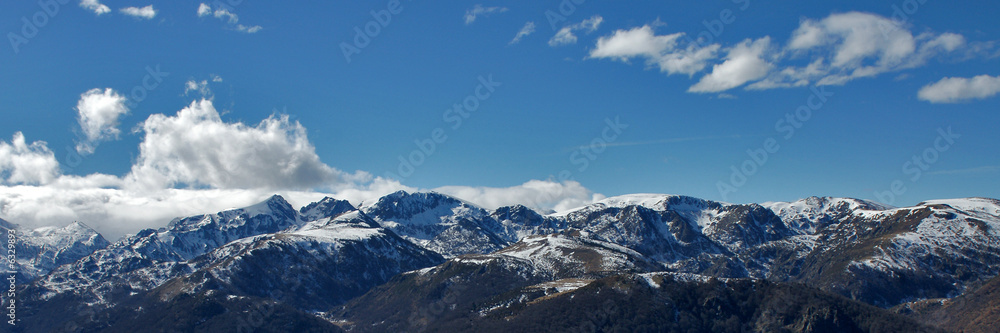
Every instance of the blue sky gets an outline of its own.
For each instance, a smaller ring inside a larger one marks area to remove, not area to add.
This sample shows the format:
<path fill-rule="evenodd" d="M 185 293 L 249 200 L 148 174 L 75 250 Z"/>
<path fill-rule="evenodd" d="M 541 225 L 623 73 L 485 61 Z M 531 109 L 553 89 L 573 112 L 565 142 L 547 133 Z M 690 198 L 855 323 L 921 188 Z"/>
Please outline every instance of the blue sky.
<path fill-rule="evenodd" d="M 216 200 L 220 206 L 245 204 L 277 191 L 304 202 L 323 194 L 341 195 L 358 202 L 394 189 L 435 189 L 487 206 L 521 202 L 543 209 L 566 208 L 606 196 L 645 192 L 681 194 L 730 202 L 788 201 L 814 195 L 864 198 L 904 206 L 928 199 L 977 196 L 1000 197 L 1000 156 L 997 152 L 1000 97 L 1000 29 L 991 18 L 1000 12 L 1000 3 L 985 1 L 842 1 L 837 3 L 790 1 L 629 2 L 468 2 L 374 1 L 287 3 L 246 0 L 229 2 L 68 1 L 0 3 L 0 29 L 7 37 L 0 54 L 0 180 L 0 217 L 31 225 L 68 223 L 70 219 L 103 220 L 109 230 L 130 230 L 159 221 L 132 221 L 115 213 L 153 202 L 167 216 L 216 207 L 196 201 Z M 811 103 L 815 108 L 792 134 L 786 116 Z M 476 105 L 456 127 L 454 104 Z M 421 151 L 415 140 L 435 142 L 433 152 Z M 399 161 L 417 156 L 411 175 Z M 42 202 L 59 208 L 43 215 Z M 373 34 L 354 41 L 367 26 Z M 712 39 L 691 43 L 700 34 Z"/>

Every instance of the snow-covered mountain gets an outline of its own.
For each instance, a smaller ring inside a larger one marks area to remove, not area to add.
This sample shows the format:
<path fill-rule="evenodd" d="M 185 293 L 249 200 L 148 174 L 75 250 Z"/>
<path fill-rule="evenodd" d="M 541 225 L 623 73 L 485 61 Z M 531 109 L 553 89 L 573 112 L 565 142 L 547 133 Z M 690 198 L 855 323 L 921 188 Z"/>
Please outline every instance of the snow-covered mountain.
<path fill-rule="evenodd" d="M 330 320 L 350 322 L 347 328 L 365 331 L 393 332 L 398 331 L 418 331 L 438 320 L 474 312 L 478 316 L 504 312 L 547 296 L 579 288 L 597 279 L 617 274 L 662 271 L 663 266 L 635 251 L 614 244 L 580 238 L 579 235 L 554 234 L 543 236 L 530 236 L 502 250 L 489 254 L 471 254 L 459 256 L 439 265 L 406 273 L 325 315 Z"/>
<path fill-rule="evenodd" d="M 15 245 L 15 269 L 17 281 L 27 282 L 46 274 L 61 265 L 72 263 L 100 249 L 107 247 L 110 243 L 96 231 L 83 223 L 79 222 L 74 222 L 64 227 L 44 227 L 30 230 L 26 230 L 10 222 L 0 219 L 0 230 L 4 235 L 4 248 L 7 248 L 7 239 L 9 232 L 13 231 L 16 238 Z"/>
<path fill-rule="evenodd" d="M 442 315 L 421 313 L 418 307 L 444 305 L 485 316 L 513 311 L 547 297 L 572 291 L 605 278 L 628 275 L 652 281 L 664 277 L 708 284 L 711 279 L 767 280 L 776 283 L 795 282 L 884 308 L 923 299 L 956 297 L 1000 274 L 1000 200 L 981 198 L 935 200 L 897 209 L 858 199 L 809 197 L 798 201 L 755 204 L 731 204 L 677 195 L 641 194 L 612 197 L 570 211 L 544 215 L 523 206 L 501 207 L 491 212 L 459 199 L 433 192 L 408 193 L 400 191 L 358 208 L 343 200 L 326 198 L 296 210 L 278 195 L 250 207 L 176 219 L 163 228 L 145 230 L 105 247 L 96 233 L 81 225 L 23 233 L 64 253 L 37 281 L 21 287 L 23 319 L 58 331 L 64 325 L 95 328 L 114 317 L 130 325 L 156 316 L 115 306 L 124 302 L 140 308 L 171 309 L 167 304 L 195 298 L 224 303 L 226 308 L 277 300 L 289 316 L 318 316 L 347 328 L 344 322 L 385 323 L 386 330 L 403 321 L 434 321 Z M 97 311 L 82 317 L 58 313 L 66 309 Z M 376 318 L 378 314 L 394 314 L 391 320 Z"/>
<path fill-rule="evenodd" d="M 419 245 L 448 257 L 471 253 L 489 253 L 500 249 L 517 240 L 516 235 L 508 233 L 504 226 L 490 216 L 488 211 L 472 204 L 456 198 L 433 192 L 411 194 L 404 191 L 400 191 L 382 197 L 374 204 L 360 208 L 382 226 Z"/>
<path fill-rule="evenodd" d="M 801 234 L 814 234 L 816 230 L 860 211 L 879 211 L 891 209 L 892 207 L 865 200 L 846 198 L 816 197 L 811 197 L 791 202 L 766 202 L 761 205 L 771 210 L 785 222 L 787 226 Z"/>

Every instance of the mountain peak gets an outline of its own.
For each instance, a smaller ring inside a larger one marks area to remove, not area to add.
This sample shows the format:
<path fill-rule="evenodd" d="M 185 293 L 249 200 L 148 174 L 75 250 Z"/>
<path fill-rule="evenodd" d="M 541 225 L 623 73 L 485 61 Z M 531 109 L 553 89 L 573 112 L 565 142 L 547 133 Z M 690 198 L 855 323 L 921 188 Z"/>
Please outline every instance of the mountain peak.
<path fill-rule="evenodd" d="M 482 209 L 477 206 L 459 199 L 443 194 L 435 192 L 419 192 L 409 193 L 405 191 L 398 191 L 379 198 L 377 202 L 372 205 L 364 208 L 367 214 L 379 216 L 386 219 L 403 218 L 409 218 L 415 215 L 437 207 L 447 206 L 451 207 L 464 206 L 472 207 L 476 209 Z"/>
<path fill-rule="evenodd" d="M 708 208 L 717 209 L 731 204 L 720 203 L 699 198 L 681 195 L 646 193 L 640 193 L 638 194 L 631 194 L 609 197 L 591 204 L 573 209 L 548 215 L 554 217 L 565 216 L 577 212 L 588 212 L 596 209 L 611 208 L 624 208 L 632 206 L 637 206 L 659 211 L 671 210 L 680 211 L 688 211 L 703 210 Z"/>
<path fill-rule="evenodd" d="M 299 210 L 300 215 L 302 215 L 304 221 L 313 221 L 325 218 L 334 218 L 345 213 L 358 209 L 345 200 L 340 200 L 329 197 L 325 197 L 319 201 L 311 203 Z"/>

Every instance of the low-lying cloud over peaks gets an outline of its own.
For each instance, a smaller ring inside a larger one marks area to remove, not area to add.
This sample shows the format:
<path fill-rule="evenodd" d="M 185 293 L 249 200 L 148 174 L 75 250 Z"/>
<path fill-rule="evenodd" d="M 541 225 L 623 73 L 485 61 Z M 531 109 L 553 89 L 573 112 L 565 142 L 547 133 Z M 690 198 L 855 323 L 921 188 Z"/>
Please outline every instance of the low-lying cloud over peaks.
<path fill-rule="evenodd" d="M 306 128 L 286 115 L 274 114 L 254 125 L 223 120 L 210 98 L 195 101 L 172 115 L 154 114 L 141 123 L 135 134 L 142 136 L 137 157 L 128 174 L 119 176 L 98 173 L 81 176 L 63 174 L 55 155 L 44 141 L 28 142 L 22 132 L 15 133 L 9 143 L 0 139 L 0 218 L 32 228 L 49 225 L 63 226 L 73 221 L 82 221 L 113 238 L 145 228 L 160 228 L 176 217 L 215 212 L 229 208 L 247 206 L 263 200 L 276 193 L 285 196 L 293 205 L 302 206 L 326 196 L 347 200 L 357 205 L 400 190 L 413 191 L 431 190 L 449 194 L 487 208 L 518 204 L 545 211 L 569 209 L 604 198 L 573 181 L 532 180 L 523 184 L 505 188 L 450 186 L 432 189 L 421 189 L 403 185 L 398 180 L 375 177 L 365 171 L 343 172 L 323 162 L 308 138 Z M 92 143 L 119 135 L 118 118 L 128 112 L 122 97 L 110 89 L 94 89 L 82 95 L 78 104 L 79 122 L 87 142 Z"/>
<path fill-rule="evenodd" d="M 59 176 L 59 164 L 52 152 L 44 141 L 36 141 L 28 145 L 22 132 L 18 132 L 13 135 L 10 143 L 0 140 L 0 181 L 5 185 L 40 185 L 49 184 Z"/>
<path fill-rule="evenodd" d="M 492 209 L 519 204 L 544 212 L 551 211 L 562 211 L 592 203 L 604 199 L 603 195 L 590 191 L 579 183 L 574 181 L 557 182 L 549 180 L 532 180 L 516 186 L 502 188 L 490 187 L 447 186 L 434 189 L 435 191 L 461 198 L 488 209 Z"/>

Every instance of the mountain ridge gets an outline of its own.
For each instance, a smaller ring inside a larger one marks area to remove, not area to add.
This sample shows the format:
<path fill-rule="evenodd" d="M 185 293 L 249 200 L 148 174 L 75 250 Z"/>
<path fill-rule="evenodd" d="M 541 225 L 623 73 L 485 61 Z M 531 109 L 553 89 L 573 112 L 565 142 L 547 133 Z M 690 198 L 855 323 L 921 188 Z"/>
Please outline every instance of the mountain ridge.
<path fill-rule="evenodd" d="M 286 316 L 315 315 L 335 324 L 359 319 L 337 308 L 346 303 L 357 308 L 359 300 L 387 299 L 369 294 L 392 289 L 405 296 L 414 278 L 426 273 L 452 272 L 425 286 L 418 299 L 389 298 L 413 307 L 456 287 L 450 283 L 435 284 L 460 277 L 465 281 L 493 281 L 494 287 L 463 293 L 465 311 L 512 311 L 531 303 L 578 289 L 611 275 L 646 274 L 644 278 L 663 275 L 792 283 L 884 308 L 918 300 L 956 297 L 1000 273 L 1000 201 L 984 198 L 929 200 L 917 206 L 897 208 L 851 198 L 811 197 L 789 202 L 766 202 L 762 204 L 731 204 L 678 195 L 642 194 L 613 197 L 565 212 L 544 215 L 521 204 L 489 210 L 441 193 L 399 191 L 357 208 L 346 201 L 328 197 L 296 209 L 279 195 L 247 207 L 175 219 L 163 228 L 143 230 L 51 271 L 29 284 L 21 284 L 25 320 L 100 328 L 101 323 L 86 318 L 52 314 L 55 308 L 29 305 L 33 302 L 54 302 L 70 309 L 94 308 L 99 314 L 121 316 L 122 323 L 151 320 L 147 315 L 122 310 L 117 303 L 180 299 L 196 299 L 230 309 L 227 302 L 212 295 L 234 295 L 258 303 L 269 299 L 290 306 Z M 151 308 L 177 312 L 174 306 L 147 304 Z M 338 292 L 316 298 L 317 288 Z M 467 275 L 474 270 L 486 275 Z"/>

